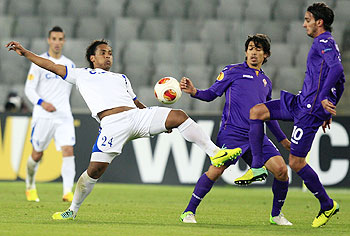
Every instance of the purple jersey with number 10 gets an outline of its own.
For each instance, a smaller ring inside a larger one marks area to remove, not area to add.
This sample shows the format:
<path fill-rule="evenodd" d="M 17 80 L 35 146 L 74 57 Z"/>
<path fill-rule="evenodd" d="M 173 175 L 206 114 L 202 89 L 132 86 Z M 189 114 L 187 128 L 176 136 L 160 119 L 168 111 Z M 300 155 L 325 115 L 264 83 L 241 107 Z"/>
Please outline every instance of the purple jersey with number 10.
<path fill-rule="evenodd" d="M 334 39 L 329 31 L 328 31 L 315 38 L 312 45 L 307 58 L 307 69 L 302 90 L 300 94 L 296 96 L 297 98 L 297 103 L 300 109 L 305 113 L 312 114 L 322 120 L 328 120 L 331 116 L 322 106 L 321 101 L 326 98 L 334 104 L 338 102 L 344 89 L 345 76 L 343 72 L 342 75 L 337 81 L 334 87 L 333 87 L 328 91 L 323 91 L 327 76 L 331 67 L 341 64 L 341 60 L 339 51 Z M 319 96 L 322 92 L 326 97 Z"/>

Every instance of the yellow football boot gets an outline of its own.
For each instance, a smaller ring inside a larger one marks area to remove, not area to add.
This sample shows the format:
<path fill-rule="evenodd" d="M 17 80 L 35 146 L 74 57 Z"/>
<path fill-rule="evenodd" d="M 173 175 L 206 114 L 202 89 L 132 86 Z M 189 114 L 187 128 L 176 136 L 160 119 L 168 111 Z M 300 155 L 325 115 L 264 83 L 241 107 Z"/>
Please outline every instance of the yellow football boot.
<path fill-rule="evenodd" d="M 62 200 L 65 202 L 72 202 L 74 194 L 73 196 L 73 192 L 70 192 L 68 193 L 64 195 L 63 194 Z"/>
<path fill-rule="evenodd" d="M 312 227 L 319 227 L 325 225 L 333 215 L 335 215 L 339 210 L 339 204 L 335 201 L 333 199 L 333 208 L 327 211 L 320 210 L 319 214 L 316 216 L 312 224 Z"/>
<path fill-rule="evenodd" d="M 36 189 L 28 189 L 30 190 L 26 190 L 26 195 L 27 201 L 39 202 L 40 200 L 38 196 L 37 191 Z"/>
<path fill-rule="evenodd" d="M 242 153 L 242 149 L 240 148 L 237 148 L 233 149 L 222 149 L 212 157 L 210 157 L 211 162 L 213 166 L 218 167 L 220 167 L 224 165 L 226 161 L 235 159 Z"/>

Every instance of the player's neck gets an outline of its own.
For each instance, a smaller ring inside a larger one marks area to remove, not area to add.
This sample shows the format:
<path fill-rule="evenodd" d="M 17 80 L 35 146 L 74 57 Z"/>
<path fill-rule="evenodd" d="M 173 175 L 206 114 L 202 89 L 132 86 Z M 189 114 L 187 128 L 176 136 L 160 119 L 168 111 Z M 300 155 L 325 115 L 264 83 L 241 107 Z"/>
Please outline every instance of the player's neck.
<path fill-rule="evenodd" d="M 61 52 L 57 53 L 56 53 L 49 49 L 48 52 L 49 56 L 53 58 L 58 59 L 61 57 L 62 53 Z"/>
<path fill-rule="evenodd" d="M 318 37 L 320 35 L 326 32 L 326 30 L 322 28 L 323 29 L 319 29 L 315 35 L 314 38 Z"/>
<path fill-rule="evenodd" d="M 249 67 L 256 70 L 260 71 L 261 67 L 261 64 L 257 65 L 253 65 L 247 62 L 248 67 Z"/>

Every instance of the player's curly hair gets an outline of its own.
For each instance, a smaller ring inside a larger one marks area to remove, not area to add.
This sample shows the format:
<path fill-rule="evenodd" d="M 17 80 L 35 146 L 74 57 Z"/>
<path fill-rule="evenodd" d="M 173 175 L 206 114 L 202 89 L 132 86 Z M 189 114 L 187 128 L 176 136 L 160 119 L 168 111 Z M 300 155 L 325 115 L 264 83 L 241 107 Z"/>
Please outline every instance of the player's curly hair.
<path fill-rule="evenodd" d="M 90 59 L 91 54 L 92 55 L 95 55 L 95 53 L 97 46 L 102 45 L 100 44 L 105 44 L 109 46 L 110 46 L 108 41 L 104 39 L 100 39 L 102 40 L 96 40 L 91 43 L 87 48 L 86 50 L 86 54 L 85 56 L 87 61 L 88 61 L 90 68 L 94 69 L 94 67 L 93 63 Z"/>
<path fill-rule="evenodd" d="M 245 51 L 247 51 L 249 43 L 252 41 L 253 41 L 255 46 L 259 48 L 261 44 L 261 46 L 263 50 L 268 56 L 267 58 L 265 58 L 262 64 L 266 63 L 268 57 L 271 56 L 270 46 L 271 40 L 267 35 L 258 33 L 258 34 L 253 35 L 249 35 L 245 43 Z"/>
<path fill-rule="evenodd" d="M 313 16 L 315 20 L 322 19 L 323 21 L 324 29 L 327 31 L 332 32 L 332 28 L 331 26 L 334 20 L 334 13 L 332 9 L 328 7 L 325 3 L 321 2 L 316 2 L 318 3 L 313 3 L 312 5 L 308 6 L 307 11 L 311 13 L 312 13 Z"/>

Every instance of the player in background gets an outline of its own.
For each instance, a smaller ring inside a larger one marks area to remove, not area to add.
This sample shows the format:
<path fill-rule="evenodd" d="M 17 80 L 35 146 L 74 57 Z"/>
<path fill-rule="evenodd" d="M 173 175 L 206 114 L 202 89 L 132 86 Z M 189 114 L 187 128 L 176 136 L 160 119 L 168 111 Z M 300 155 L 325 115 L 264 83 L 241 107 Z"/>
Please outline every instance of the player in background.
<path fill-rule="evenodd" d="M 73 199 L 73 194 L 72 190 L 74 182 L 75 172 L 75 159 L 73 149 L 75 142 L 75 133 L 74 129 L 73 118 L 69 101 L 72 85 L 64 81 L 57 75 L 49 71 L 39 67 L 33 63 L 30 68 L 25 86 L 25 93 L 28 98 L 33 104 L 31 141 L 33 148 L 32 153 L 27 162 L 26 193 L 27 200 L 39 202 L 39 198 L 36 190 L 35 177 L 40 161 L 43 156 L 43 152 L 48 146 L 52 138 L 54 138 L 57 150 L 62 150 L 62 161 L 61 174 L 63 182 L 63 201 L 71 202 Z M 65 42 L 65 35 L 61 27 L 55 26 L 49 31 L 47 41 L 49 48 L 47 52 L 40 55 L 45 58 L 55 63 L 64 65 L 70 68 L 74 68 L 75 64 L 61 53 Z"/>
<path fill-rule="evenodd" d="M 262 149 L 263 141 L 263 122 L 269 120 L 282 120 L 294 122 L 294 128 L 291 137 L 291 151 L 289 157 L 289 165 L 302 179 L 307 187 L 320 202 L 320 211 L 312 223 L 312 227 L 319 227 L 327 223 L 330 218 L 339 211 L 339 204 L 330 198 L 326 192 L 315 171 L 306 163 L 305 158 L 310 150 L 314 137 L 320 126 L 322 126 L 324 133 L 327 126 L 329 129 L 332 119 L 332 115 L 336 115 L 336 105 L 339 101 L 344 89 L 345 76 L 344 75 L 339 51 L 335 41 L 331 34 L 334 15 L 333 11 L 324 3 L 314 3 L 308 7 L 305 14 L 303 26 L 306 30 L 307 35 L 313 38 L 313 42 L 307 58 L 307 68 L 302 91 L 297 96 L 281 90 L 280 100 L 275 100 L 268 102 L 259 104 L 253 107 L 250 112 L 250 139 L 253 156 L 252 168 L 244 175 L 236 180 L 239 183 L 249 184 L 253 181 L 259 180 L 260 174 L 264 173 Z"/>
<path fill-rule="evenodd" d="M 178 128 L 183 137 L 188 141 L 195 143 L 210 156 L 211 162 L 216 166 L 221 166 L 227 161 L 236 158 L 241 152 L 241 148 L 229 149 L 221 149 L 214 144 L 197 123 L 187 116 L 185 112 L 164 107 L 147 107 L 139 101 L 134 93 L 129 80 L 125 75 L 111 72 L 109 71 L 112 65 L 113 61 L 112 49 L 108 42 L 103 40 L 96 40 L 87 49 L 86 54 L 86 58 L 89 63 L 91 68 L 73 68 L 57 64 L 42 57 L 40 57 L 25 49 L 17 42 L 10 42 L 6 46 L 20 55 L 24 56 L 31 61 L 41 67 L 51 71 L 63 78 L 64 80 L 76 85 L 92 113 L 92 115 L 100 124 L 100 132 L 92 151 L 89 168 L 80 177 L 77 183 L 72 204 L 66 211 L 53 213 L 52 219 L 63 220 L 74 219 L 81 205 L 84 200 L 92 190 L 95 184 L 105 171 L 108 166 L 117 155 L 121 154 L 123 146 L 127 141 L 143 137 L 146 137 L 168 131 L 174 128 Z"/>
<path fill-rule="evenodd" d="M 249 130 L 249 112 L 250 108 L 259 103 L 271 100 L 272 84 L 270 80 L 264 73 L 261 67 L 267 60 L 270 55 L 270 40 L 265 34 L 257 34 L 249 36 L 245 43 L 245 49 L 246 61 L 242 63 L 229 65 L 224 68 L 217 78 L 215 82 L 209 89 L 203 90 L 196 89 L 190 79 L 183 77 L 180 84 L 183 91 L 189 94 L 194 98 L 209 102 L 224 94 L 226 99 L 221 121 L 221 126 L 217 138 L 217 145 L 229 148 L 238 146 L 242 148 L 242 153 L 241 157 L 249 166 L 251 163 L 251 153 L 248 134 Z M 293 225 L 284 216 L 281 212 L 288 190 L 288 177 L 287 166 L 278 150 L 265 134 L 264 136 L 263 153 L 264 162 L 268 170 L 272 172 L 275 176 L 272 188 L 274 194 L 273 205 L 270 217 L 270 223 L 280 225 Z M 196 223 L 195 216 L 196 210 L 201 201 L 211 189 L 216 180 L 222 175 L 226 168 L 237 163 L 238 159 L 226 162 L 224 166 L 218 167 L 210 166 L 208 170 L 199 179 L 196 185 L 189 203 L 187 207 L 180 217 L 181 221 L 187 223 Z M 277 121 L 266 122 L 268 126 L 279 142 L 289 151 L 290 143 L 281 130 Z"/>

